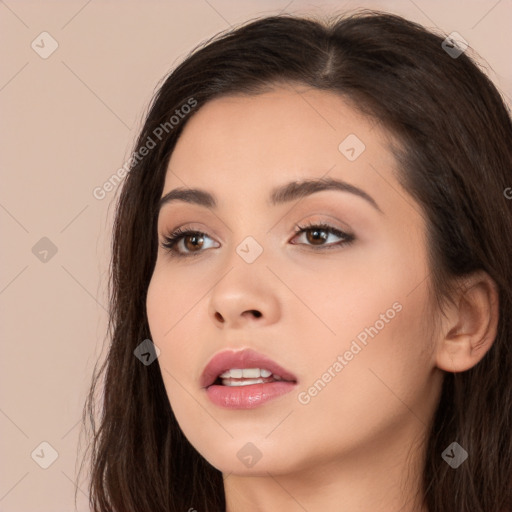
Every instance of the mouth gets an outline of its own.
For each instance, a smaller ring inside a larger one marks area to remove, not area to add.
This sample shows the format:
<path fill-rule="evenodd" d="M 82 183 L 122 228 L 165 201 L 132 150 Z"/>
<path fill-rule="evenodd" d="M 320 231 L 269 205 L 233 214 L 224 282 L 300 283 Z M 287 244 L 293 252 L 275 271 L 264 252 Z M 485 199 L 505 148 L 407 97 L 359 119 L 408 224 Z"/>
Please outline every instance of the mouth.
<path fill-rule="evenodd" d="M 264 384 L 281 381 L 284 382 L 297 382 L 294 380 L 287 380 L 265 368 L 244 368 L 242 369 L 233 369 L 227 370 L 218 376 L 216 380 L 211 385 L 227 386 L 231 387 L 246 386 L 257 384 Z"/>
<path fill-rule="evenodd" d="M 297 382 L 297 378 L 290 372 L 271 359 L 251 349 L 238 350 L 240 351 L 225 350 L 215 355 L 206 366 L 201 376 L 200 381 L 201 387 L 207 388 L 212 385 L 237 386 L 245 386 L 255 384 L 267 383 L 278 381 Z"/>
<path fill-rule="evenodd" d="M 244 409 L 253 408 L 262 404 L 269 400 L 289 392 L 297 386 L 297 377 L 274 361 L 252 350 L 248 349 L 240 351 L 224 351 L 214 356 L 206 367 L 201 377 L 201 385 L 205 390 L 208 397 L 213 403 L 222 407 L 234 409 Z"/>

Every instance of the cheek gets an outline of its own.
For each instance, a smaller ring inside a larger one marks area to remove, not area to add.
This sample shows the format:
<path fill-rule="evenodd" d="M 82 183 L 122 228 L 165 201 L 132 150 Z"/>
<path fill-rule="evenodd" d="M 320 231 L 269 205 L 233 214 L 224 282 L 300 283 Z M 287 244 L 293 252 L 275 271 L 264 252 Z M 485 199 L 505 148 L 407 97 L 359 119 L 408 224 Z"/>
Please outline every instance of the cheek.
<path fill-rule="evenodd" d="M 198 378 L 202 368 L 197 367 L 204 358 L 199 340 L 204 340 L 204 318 L 207 302 L 200 300 L 211 286 L 199 286 L 200 280 L 194 280 L 192 284 L 176 274 L 175 279 L 161 272 L 155 274 L 148 289 L 147 300 L 147 315 L 153 342 L 160 348 L 160 354 L 157 360 L 159 365 L 168 400 L 180 428 L 191 444 L 213 463 L 219 462 L 219 455 L 211 447 L 219 445 L 219 438 L 225 443 L 229 440 L 221 437 L 226 433 L 200 403 Z M 225 456 L 228 460 L 227 464 L 232 464 L 235 459 L 236 452 Z M 172 288 L 166 283 L 175 283 Z"/>
<path fill-rule="evenodd" d="M 156 339 L 161 339 L 165 343 L 172 338 L 177 328 L 183 324 L 190 323 L 190 318 L 210 289 L 214 286 L 216 277 L 196 266 L 193 270 L 179 267 L 174 263 L 171 271 L 171 265 L 167 263 L 159 256 L 147 293 L 146 306 L 149 325 L 152 336 Z"/>
<path fill-rule="evenodd" d="M 314 259 L 302 257 L 300 261 L 284 262 L 272 269 L 295 295 L 282 300 L 284 317 L 291 318 L 291 323 L 296 325 L 296 331 L 311 334 L 316 331 L 318 341 L 311 345 L 311 350 L 316 351 L 320 340 L 342 348 L 343 344 L 359 334 L 364 338 L 365 329 L 377 325 L 377 331 L 386 330 L 400 316 L 397 310 L 401 310 L 406 303 L 412 302 L 408 309 L 417 308 L 409 294 L 427 275 L 421 265 L 410 263 L 415 260 L 399 253 L 396 247 L 390 245 L 379 247 L 372 251 L 365 247 L 354 249 L 349 248 L 341 255 Z"/>
<path fill-rule="evenodd" d="M 318 344 L 317 350 L 309 353 L 309 375 L 300 390 L 303 395 L 297 397 L 295 428 L 300 428 L 301 423 L 308 426 L 306 430 L 312 433 L 310 441 L 320 453 L 329 454 L 377 438 L 384 439 L 417 421 L 414 414 L 421 418 L 429 376 L 432 366 L 423 349 L 428 342 L 418 317 L 422 303 L 409 298 L 408 302 L 403 299 L 401 309 L 383 326 L 370 315 L 363 330 L 353 324 L 352 329 L 356 334 L 343 336 L 337 344 Z M 293 436 L 293 428 L 288 432 Z M 322 441 L 318 441 L 320 431 Z M 343 328 L 340 321 L 339 330 Z"/>
<path fill-rule="evenodd" d="M 429 274 L 421 259 L 391 250 L 378 252 L 378 258 L 345 260 L 344 269 L 324 273 L 325 267 L 321 267 L 307 297 L 315 314 L 302 313 L 298 332 L 306 333 L 302 339 L 301 351 L 305 354 L 307 381 L 302 383 L 303 403 L 309 401 L 307 408 L 320 414 L 327 409 L 338 412 L 340 425 L 367 421 L 369 417 L 383 419 L 394 410 L 401 410 L 403 405 L 397 397 L 414 401 L 420 396 L 432 366 L 429 350 L 432 341 L 429 336 L 424 313 L 427 296 L 425 276 Z M 313 343 L 314 325 L 319 333 Z"/>
<path fill-rule="evenodd" d="M 200 301 L 208 289 L 208 285 L 203 283 L 199 280 L 192 285 L 188 283 L 176 273 L 172 276 L 157 267 L 148 288 L 146 304 L 147 315 L 152 341 L 160 350 L 158 361 L 169 398 L 172 406 L 174 397 L 179 400 L 180 383 L 192 381 L 198 373 L 197 364 L 201 359 L 200 348 L 197 342 L 205 337 L 201 335 L 201 324 L 197 315 L 204 315 L 205 303 Z"/>

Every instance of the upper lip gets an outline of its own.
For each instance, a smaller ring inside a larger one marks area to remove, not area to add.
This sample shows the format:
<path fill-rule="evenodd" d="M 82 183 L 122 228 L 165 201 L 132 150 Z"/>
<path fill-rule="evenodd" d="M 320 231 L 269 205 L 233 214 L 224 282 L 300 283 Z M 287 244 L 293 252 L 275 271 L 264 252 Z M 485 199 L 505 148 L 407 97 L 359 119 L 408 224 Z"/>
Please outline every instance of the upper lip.
<path fill-rule="evenodd" d="M 271 359 L 251 349 L 237 350 L 239 351 L 229 350 L 224 350 L 214 355 L 204 369 L 200 379 L 201 387 L 206 388 L 214 383 L 221 373 L 227 370 L 232 369 L 260 368 L 269 370 L 275 375 L 279 375 L 283 380 L 292 381 L 297 381 L 296 377 L 290 372 Z"/>

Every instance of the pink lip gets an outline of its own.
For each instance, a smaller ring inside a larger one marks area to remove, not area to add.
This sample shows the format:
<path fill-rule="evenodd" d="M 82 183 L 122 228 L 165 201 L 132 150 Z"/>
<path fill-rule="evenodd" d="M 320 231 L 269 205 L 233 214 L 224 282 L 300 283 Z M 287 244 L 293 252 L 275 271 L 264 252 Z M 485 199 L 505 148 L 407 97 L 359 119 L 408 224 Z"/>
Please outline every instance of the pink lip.
<path fill-rule="evenodd" d="M 240 351 L 225 350 L 215 355 L 206 366 L 202 374 L 200 382 L 203 388 L 212 385 L 220 374 L 229 369 L 260 368 L 266 369 L 288 381 L 297 381 L 296 377 L 272 360 L 251 349 L 238 350 Z"/>
<path fill-rule="evenodd" d="M 236 351 L 226 350 L 215 355 L 204 369 L 200 381 L 201 387 L 206 389 L 207 396 L 215 404 L 223 407 L 247 409 L 255 407 L 267 401 L 290 391 L 297 385 L 297 379 L 292 373 L 282 367 L 274 361 L 250 349 Z M 233 387 L 218 385 L 213 384 L 224 371 L 234 368 L 264 368 L 281 377 L 283 381 L 255 384 Z"/>

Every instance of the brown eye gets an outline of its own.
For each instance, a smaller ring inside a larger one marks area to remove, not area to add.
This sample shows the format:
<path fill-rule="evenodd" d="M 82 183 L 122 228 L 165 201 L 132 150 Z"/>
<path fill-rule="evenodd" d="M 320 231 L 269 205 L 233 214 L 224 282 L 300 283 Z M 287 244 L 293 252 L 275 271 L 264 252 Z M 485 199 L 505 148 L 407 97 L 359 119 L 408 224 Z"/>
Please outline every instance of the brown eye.
<path fill-rule="evenodd" d="M 183 238 L 185 248 L 189 251 L 194 252 L 194 249 L 200 248 L 204 242 L 204 238 L 201 234 L 197 233 L 199 234 L 193 233 L 195 234 L 185 235 Z"/>
<path fill-rule="evenodd" d="M 310 229 L 306 230 L 306 238 L 311 244 L 316 245 L 322 245 L 322 242 L 325 242 L 328 238 L 327 230 L 315 228 Z"/>
<path fill-rule="evenodd" d="M 327 224 L 321 224 L 317 225 L 313 224 L 304 226 L 296 225 L 296 232 L 300 235 L 305 234 L 306 243 L 303 245 L 309 245 L 315 247 L 329 249 L 349 244 L 355 240 L 355 236 L 352 234 L 344 232 Z M 333 235 L 341 239 L 340 241 L 332 243 L 325 243 L 331 235 Z"/>
<path fill-rule="evenodd" d="M 201 253 L 205 243 L 205 239 L 211 239 L 206 233 L 190 230 L 186 230 L 178 229 L 164 238 L 164 242 L 160 245 L 171 254 L 179 257 L 194 256 Z"/>

